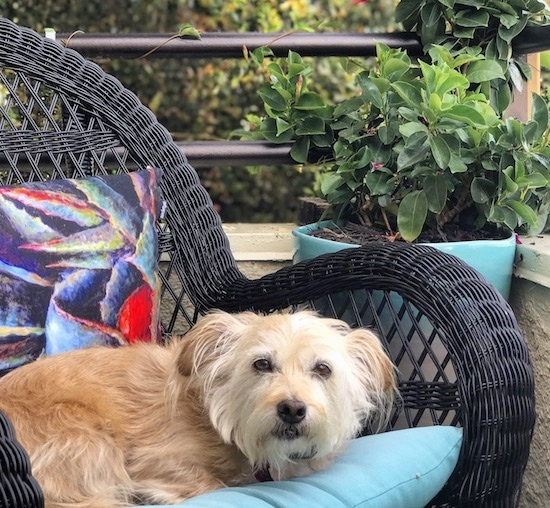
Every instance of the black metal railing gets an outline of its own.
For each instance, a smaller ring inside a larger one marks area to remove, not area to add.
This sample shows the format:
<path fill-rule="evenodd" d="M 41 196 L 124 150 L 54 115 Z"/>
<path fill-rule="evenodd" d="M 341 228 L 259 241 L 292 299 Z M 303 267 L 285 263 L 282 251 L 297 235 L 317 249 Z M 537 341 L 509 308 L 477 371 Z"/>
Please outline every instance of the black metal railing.
<path fill-rule="evenodd" d="M 377 41 L 392 47 L 401 47 L 408 50 L 413 56 L 421 53 L 422 47 L 417 37 L 410 33 L 342 33 L 338 32 L 316 33 L 297 32 L 281 33 L 260 33 L 252 32 L 242 33 L 220 32 L 202 34 L 200 39 L 174 37 L 167 34 L 88 34 L 77 32 L 71 36 L 65 35 L 57 36 L 69 47 L 76 50 L 86 57 L 127 58 L 138 58 L 150 52 L 147 58 L 243 58 L 243 46 L 251 50 L 263 46 L 269 46 L 276 56 L 285 56 L 290 48 L 304 56 L 374 56 Z"/>
<path fill-rule="evenodd" d="M 182 38 L 168 34 L 91 34 L 76 32 L 72 34 L 57 34 L 57 40 L 88 58 L 133 59 L 142 57 L 151 58 L 243 58 L 243 47 L 252 50 L 261 46 L 269 46 L 276 56 L 285 56 L 290 49 L 304 56 L 328 57 L 333 56 L 366 57 L 375 55 L 376 42 L 381 42 L 391 47 L 406 49 L 412 55 L 421 55 L 422 47 L 417 36 L 411 33 L 347 33 L 337 32 L 315 33 L 296 32 L 284 33 L 237 33 L 225 32 L 201 34 L 201 39 Z M 191 141 L 177 143 L 196 168 L 220 165 L 232 166 L 275 165 L 294 164 L 290 154 L 291 143 L 277 145 L 262 141 Z M 550 49 L 550 26 L 540 27 L 528 27 L 514 41 L 513 54 L 524 55 Z"/>

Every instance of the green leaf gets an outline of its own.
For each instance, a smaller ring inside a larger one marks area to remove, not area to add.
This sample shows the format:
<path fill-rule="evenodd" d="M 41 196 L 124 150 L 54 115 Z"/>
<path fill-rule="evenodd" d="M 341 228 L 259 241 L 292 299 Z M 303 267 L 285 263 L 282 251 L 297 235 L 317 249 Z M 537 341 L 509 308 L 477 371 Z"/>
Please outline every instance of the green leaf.
<path fill-rule="evenodd" d="M 501 113 L 509 106 L 512 100 L 512 93 L 507 83 L 502 83 L 502 85 L 497 88 L 496 92 L 492 98 L 493 103 L 496 110 Z M 492 93 L 496 89 L 491 88 Z"/>
<path fill-rule="evenodd" d="M 464 161 L 458 156 L 455 153 L 451 152 L 451 158 L 449 163 L 449 167 L 452 173 L 463 173 L 467 171 L 468 167 Z"/>
<path fill-rule="evenodd" d="M 334 133 L 331 127 L 327 125 L 326 128 L 325 133 L 311 136 L 311 141 L 316 147 L 323 148 L 327 148 L 331 146 L 334 140 Z"/>
<path fill-rule="evenodd" d="M 283 119 L 279 117 L 277 118 L 276 119 L 276 130 L 277 128 L 276 135 L 278 136 L 290 129 L 292 129 L 292 125 Z"/>
<path fill-rule="evenodd" d="M 259 66 L 261 66 L 263 61 L 266 56 L 273 56 L 273 52 L 270 47 L 264 46 L 260 46 L 254 50 L 250 53 L 249 54 L 254 62 Z"/>
<path fill-rule="evenodd" d="M 437 24 L 442 14 L 442 10 L 440 5 L 436 3 L 431 4 L 424 4 L 421 9 L 421 16 L 422 22 L 424 27 L 433 25 Z"/>
<path fill-rule="evenodd" d="M 380 125 L 378 128 L 378 135 L 381 141 L 385 144 L 390 144 L 395 138 L 395 131 L 390 126 L 384 125 Z"/>
<path fill-rule="evenodd" d="M 451 156 L 451 152 L 447 144 L 444 139 L 438 136 L 430 136 L 429 141 L 430 147 L 435 161 L 439 168 L 444 169 L 448 167 L 450 160 Z"/>
<path fill-rule="evenodd" d="M 513 230 L 517 227 L 518 223 L 518 216 L 516 212 L 511 208 L 504 206 L 495 205 L 491 207 L 490 212 L 487 217 L 488 221 L 495 223 L 505 224 L 509 229 Z"/>
<path fill-rule="evenodd" d="M 549 180 L 543 174 L 536 172 L 538 173 L 531 173 L 525 177 L 528 182 L 528 187 L 532 189 L 543 188 L 547 188 L 550 184 Z"/>
<path fill-rule="evenodd" d="M 308 135 L 320 135 L 325 134 L 325 121 L 321 118 L 313 116 L 304 118 L 296 130 L 296 134 L 299 136 Z"/>
<path fill-rule="evenodd" d="M 421 190 L 411 192 L 404 197 L 399 205 L 397 216 L 397 223 L 398 229 L 402 237 L 407 241 L 412 242 L 419 236 L 423 228 L 427 217 L 428 209 L 428 203 L 425 192 Z"/>
<path fill-rule="evenodd" d="M 422 123 L 418 121 L 412 122 L 407 122 L 399 126 L 399 131 L 401 135 L 405 138 L 409 137 L 413 134 L 417 132 L 424 132 L 426 135 L 428 132 L 427 126 Z"/>
<path fill-rule="evenodd" d="M 440 213 L 445 206 L 447 199 L 447 188 L 446 179 L 443 174 L 437 173 L 438 174 L 428 175 L 424 181 L 424 188 L 428 203 L 429 210 L 434 213 Z"/>
<path fill-rule="evenodd" d="M 321 180 L 321 191 L 325 196 L 329 194 L 334 191 L 344 183 L 344 181 L 341 176 L 335 173 L 330 173 L 322 175 Z"/>
<path fill-rule="evenodd" d="M 519 188 L 518 184 L 508 175 L 505 173 L 503 173 L 505 181 L 507 193 L 512 194 L 516 192 Z"/>
<path fill-rule="evenodd" d="M 409 137 L 406 142 L 405 146 L 397 158 L 397 163 L 399 170 L 407 168 L 421 161 L 425 158 L 429 148 L 429 144 L 427 142 L 427 135 L 423 132 L 417 132 Z"/>
<path fill-rule="evenodd" d="M 383 101 L 382 96 L 380 91 L 374 82 L 368 77 L 368 73 L 362 71 L 357 77 L 357 82 L 362 90 L 362 95 L 364 102 L 372 104 L 379 109 L 383 109 Z"/>
<path fill-rule="evenodd" d="M 519 201 L 513 200 L 507 200 L 506 205 L 513 209 L 522 220 L 530 226 L 534 226 L 537 222 L 537 215 L 535 211 L 528 205 Z"/>
<path fill-rule="evenodd" d="M 489 23 L 489 13 L 485 11 L 463 10 L 458 12 L 456 16 L 455 21 L 458 26 L 467 27 L 487 27 Z"/>
<path fill-rule="evenodd" d="M 495 194 L 496 188 L 495 184 L 489 180 L 481 177 L 475 177 L 472 182 L 470 188 L 471 193 L 473 201 L 480 204 L 484 204 L 490 202 Z"/>
<path fill-rule="evenodd" d="M 499 15 L 498 16 L 500 22 L 505 28 L 509 28 L 518 23 L 518 19 L 517 15 L 513 15 L 504 13 Z"/>
<path fill-rule="evenodd" d="M 475 27 L 455 27 L 453 31 L 453 34 L 455 38 L 460 39 L 473 39 L 475 35 L 476 29 Z"/>
<path fill-rule="evenodd" d="M 381 94 L 385 94 L 391 87 L 391 82 L 389 79 L 380 77 L 371 76 L 370 79 L 376 86 L 380 92 Z M 396 76 L 394 80 L 397 80 L 402 74 L 403 73 L 395 72 L 397 73 L 392 73 L 392 77 L 394 75 Z"/>
<path fill-rule="evenodd" d="M 402 77 L 405 72 L 409 70 L 410 66 L 410 62 L 407 62 L 397 58 L 391 58 L 385 62 L 382 67 L 381 72 L 384 78 L 391 82 L 396 81 Z M 388 88 L 390 83 L 386 83 L 382 82 L 382 85 L 385 85 L 386 91 Z M 376 83 L 379 88 L 379 83 Z"/>
<path fill-rule="evenodd" d="M 523 31 L 528 21 L 529 17 L 527 16 L 522 16 L 518 18 L 516 23 L 509 27 L 507 27 L 503 24 L 500 24 L 498 30 L 498 36 L 510 44 L 516 36 Z"/>
<path fill-rule="evenodd" d="M 179 26 L 178 35 L 179 37 L 184 38 L 190 38 L 200 40 L 201 38 L 200 32 L 194 27 L 188 23 L 184 23 Z"/>
<path fill-rule="evenodd" d="M 402 81 L 396 81 L 398 82 L 392 83 L 392 87 L 405 102 L 413 109 L 417 109 L 422 102 L 422 96 L 418 88 L 412 84 L 408 82 Z"/>
<path fill-rule="evenodd" d="M 521 58 L 514 58 L 512 60 L 515 65 L 519 70 L 521 72 L 522 76 L 525 81 L 529 81 L 532 77 L 532 70 L 530 64 L 525 60 Z"/>
<path fill-rule="evenodd" d="M 288 130 L 284 132 L 279 136 L 277 133 L 278 132 L 276 119 L 270 118 L 266 118 L 262 123 L 260 130 L 265 139 L 271 142 L 279 144 L 281 143 L 285 143 L 291 140 L 293 136 L 292 130 Z"/>
<path fill-rule="evenodd" d="M 499 9 L 502 13 L 505 13 L 511 15 L 517 15 L 518 14 L 512 5 L 509 4 L 513 2 L 508 1 L 492 0 L 492 2 L 491 2 L 494 7 Z M 524 0 L 521 4 L 525 4 Z"/>
<path fill-rule="evenodd" d="M 459 5 L 471 6 L 476 8 L 477 9 L 481 8 L 486 4 L 486 0 L 458 0 Z M 454 9 L 454 4 L 453 7 Z"/>
<path fill-rule="evenodd" d="M 533 135 L 533 139 L 541 138 L 548 127 L 549 121 L 550 121 L 549 116 L 548 104 L 546 102 L 539 94 L 533 93 L 532 96 L 532 107 L 531 112 L 532 120 L 537 123 L 537 128 Z"/>
<path fill-rule="evenodd" d="M 290 65 L 297 64 L 301 64 L 303 63 L 303 59 L 301 55 L 297 52 L 290 50 L 289 50 L 288 54 L 288 58 L 287 58 Z"/>
<path fill-rule="evenodd" d="M 498 62 L 493 60 L 482 60 L 471 63 L 466 70 L 466 78 L 472 83 L 479 83 L 496 79 L 505 79 L 502 68 Z"/>
<path fill-rule="evenodd" d="M 334 115 L 336 118 L 353 112 L 358 111 L 363 104 L 363 101 L 361 97 L 354 97 L 341 102 L 334 110 Z"/>
<path fill-rule="evenodd" d="M 277 80 L 283 84 L 287 83 L 288 81 L 280 65 L 275 62 L 271 62 L 271 63 L 267 65 L 267 69 L 271 75 L 275 77 Z"/>
<path fill-rule="evenodd" d="M 410 29 L 405 22 L 413 23 L 412 26 L 415 24 L 418 18 L 418 12 L 422 4 L 417 0 L 401 0 L 397 6 L 395 13 L 395 21 L 398 23 L 404 23 L 406 30 L 410 30 Z"/>
<path fill-rule="evenodd" d="M 394 184 L 392 180 L 392 176 L 386 173 L 379 171 L 369 172 L 365 178 L 365 182 L 368 187 L 370 192 L 372 196 L 383 195 L 388 194 L 392 192 L 394 188 Z"/>
<path fill-rule="evenodd" d="M 261 98 L 265 104 L 269 106 L 272 110 L 277 111 L 284 111 L 287 109 L 288 103 L 279 91 L 275 90 L 269 85 L 264 85 L 260 87 L 258 92 Z"/>
<path fill-rule="evenodd" d="M 512 55 L 512 50 L 511 45 L 504 40 L 500 37 L 496 37 L 495 42 L 496 40 L 496 45 L 498 53 L 498 58 L 494 58 L 497 60 L 508 60 Z"/>
<path fill-rule="evenodd" d="M 466 105 L 459 104 L 455 106 L 444 112 L 445 117 L 451 118 L 451 119 L 462 122 L 468 125 L 473 127 L 482 128 L 487 126 L 483 115 L 473 107 Z"/>
<path fill-rule="evenodd" d="M 307 163 L 310 145 L 310 138 L 306 136 L 297 139 L 297 140 L 293 145 L 290 151 L 290 154 L 293 159 L 294 160 L 299 163 Z"/>
<path fill-rule="evenodd" d="M 323 99 L 319 94 L 312 92 L 306 92 L 299 97 L 294 106 L 295 109 L 300 110 L 312 110 L 324 108 L 326 105 Z"/>
<path fill-rule="evenodd" d="M 293 64 L 289 64 L 288 69 L 288 77 L 291 78 L 300 75 L 306 75 L 310 73 L 312 69 L 309 67 L 303 64 L 299 63 L 295 63 Z"/>
<path fill-rule="evenodd" d="M 457 72 L 454 72 L 442 81 L 438 82 L 437 86 L 435 90 L 440 96 L 455 89 L 467 89 L 470 84 L 466 77 Z"/>

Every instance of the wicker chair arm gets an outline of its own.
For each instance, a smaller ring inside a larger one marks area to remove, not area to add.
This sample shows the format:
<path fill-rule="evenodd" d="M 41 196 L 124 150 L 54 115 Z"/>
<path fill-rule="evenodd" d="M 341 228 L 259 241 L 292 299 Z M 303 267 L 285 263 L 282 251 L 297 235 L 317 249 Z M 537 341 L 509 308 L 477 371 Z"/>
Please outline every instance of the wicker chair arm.
<path fill-rule="evenodd" d="M 517 506 L 523 473 L 527 462 L 535 418 L 533 372 L 526 344 L 510 307 L 497 291 L 479 274 L 457 258 L 427 246 L 374 243 L 367 246 L 326 255 L 288 267 L 255 281 L 240 280 L 219 299 L 218 306 L 233 311 L 249 308 L 259 311 L 268 311 L 302 304 L 329 294 L 352 290 L 383 290 L 397 293 L 424 314 L 439 331 L 449 354 L 456 373 L 459 423 L 464 428 L 464 440 L 458 466 L 447 486 L 437 499 L 445 506 Z M 399 387 L 406 398 L 407 382 L 403 381 Z"/>

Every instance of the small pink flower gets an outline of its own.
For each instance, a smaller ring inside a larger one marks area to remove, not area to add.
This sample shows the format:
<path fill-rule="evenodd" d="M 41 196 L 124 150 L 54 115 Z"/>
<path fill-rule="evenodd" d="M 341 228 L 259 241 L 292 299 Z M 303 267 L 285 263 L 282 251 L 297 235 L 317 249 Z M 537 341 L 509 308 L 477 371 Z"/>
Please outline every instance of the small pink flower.
<path fill-rule="evenodd" d="M 384 164 L 382 163 L 373 162 L 372 165 L 372 170 L 375 171 L 380 170 L 383 166 L 384 168 Z"/>

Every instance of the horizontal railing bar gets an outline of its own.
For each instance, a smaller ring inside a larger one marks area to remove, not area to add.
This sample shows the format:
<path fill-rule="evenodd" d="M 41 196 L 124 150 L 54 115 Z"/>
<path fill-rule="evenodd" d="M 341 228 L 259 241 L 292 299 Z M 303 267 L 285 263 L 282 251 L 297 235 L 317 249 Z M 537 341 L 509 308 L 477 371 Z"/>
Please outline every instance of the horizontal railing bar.
<path fill-rule="evenodd" d="M 290 48 L 304 56 L 374 56 L 377 41 L 392 47 L 406 49 L 412 55 L 421 55 L 422 47 L 416 34 L 405 32 L 385 33 L 303 32 L 279 33 L 233 32 L 209 32 L 201 34 L 201 40 L 175 37 L 171 39 L 172 34 L 115 34 L 93 33 L 89 34 L 77 32 L 73 34 L 58 34 L 57 39 L 89 58 L 96 57 L 131 59 L 141 57 L 151 51 L 147 58 L 183 57 L 188 58 L 242 58 L 244 46 L 250 50 L 263 46 L 270 46 L 277 56 L 284 56 Z M 517 56 L 550 49 L 550 26 L 528 27 L 514 41 L 513 51 Z"/>
<path fill-rule="evenodd" d="M 192 165 L 197 168 L 217 166 L 245 166 L 294 165 L 298 164 L 290 156 L 291 142 L 279 145 L 270 143 L 266 141 L 195 141 L 177 142 L 176 144 Z M 123 156 L 124 148 L 120 147 L 105 153 L 104 158 L 106 162 L 116 164 L 118 159 Z M 25 168 L 29 163 L 26 154 L 20 153 L 18 159 L 18 166 Z M 0 167 L 6 166 L 9 162 L 4 151 L 0 151 Z M 312 162 L 318 161 L 323 157 L 323 153 L 312 153 Z M 47 161 L 41 160 L 46 165 Z"/>
<path fill-rule="evenodd" d="M 245 166 L 268 165 L 293 165 L 297 163 L 289 156 L 292 143 L 274 144 L 263 141 L 191 141 L 189 142 L 178 142 L 177 145 L 186 156 L 190 163 L 196 168 L 218 166 Z"/>
<path fill-rule="evenodd" d="M 262 33 L 250 32 L 244 33 L 218 32 L 201 34 L 201 40 L 177 37 L 170 40 L 171 34 L 84 34 L 76 32 L 70 39 L 67 34 L 57 35 L 57 40 L 66 41 L 66 45 L 87 57 L 121 58 L 126 59 L 138 58 L 153 50 L 146 58 L 184 57 L 189 58 L 242 58 L 244 46 L 250 50 L 263 46 L 269 46 L 277 56 L 285 56 L 290 48 L 304 56 L 374 56 L 376 42 L 381 42 L 389 46 L 406 48 L 412 54 L 420 54 L 421 46 L 416 35 L 409 33 L 342 33 L 338 32 L 316 33 Z"/>

